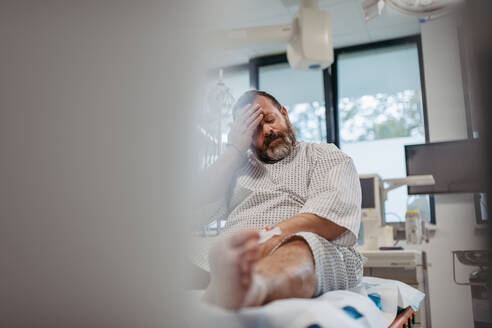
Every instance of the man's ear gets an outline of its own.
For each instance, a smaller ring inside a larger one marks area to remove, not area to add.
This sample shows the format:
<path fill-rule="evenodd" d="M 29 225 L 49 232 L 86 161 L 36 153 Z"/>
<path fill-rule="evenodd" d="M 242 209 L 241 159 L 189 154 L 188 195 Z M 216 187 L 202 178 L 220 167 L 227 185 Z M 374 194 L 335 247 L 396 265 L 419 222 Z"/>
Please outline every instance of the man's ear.
<path fill-rule="evenodd" d="M 280 110 L 281 114 L 286 118 L 288 118 L 288 114 L 286 109 L 283 105 Z"/>

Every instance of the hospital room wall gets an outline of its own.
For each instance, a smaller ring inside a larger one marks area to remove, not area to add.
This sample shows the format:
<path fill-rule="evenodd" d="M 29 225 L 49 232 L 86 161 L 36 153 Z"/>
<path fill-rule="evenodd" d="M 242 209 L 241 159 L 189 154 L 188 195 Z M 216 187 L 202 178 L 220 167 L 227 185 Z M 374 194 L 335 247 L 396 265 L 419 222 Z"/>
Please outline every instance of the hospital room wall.
<path fill-rule="evenodd" d="M 473 327 L 473 321 L 470 288 L 466 286 L 459 286 L 454 283 L 452 273 L 452 263 L 451 250 L 484 249 L 486 241 L 486 231 L 475 224 L 475 210 L 472 194 L 445 194 L 436 196 L 435 202 L 437 230 L 435 236 L 431 239 L 429 244 L 424 244 L 421 248 L 427 252 L 430 266 L 428 270 L 429 276 L 430 302 L 433 328 L 450 327 Z M 457 28 L 459 24 L 459 18 L 449 16 L 421 24 L 421 31 L 425 77 L 430 142 L 446 141 L 467 138 L 467 131 L 461 71 Z M 463 280 L 468 278 L 469 268 L 464 268 L 458 272 L 458 277 Z"/>
<path fill-rule="evenodd" d="M 197 4 L 186 1 L 57 1 L 14 0 L 0 2 L 0 198 L 0 327 L 182 327 L 180 311 L 187 308 L 179 303 L 184 276 L 180 265 L 184 256 L 184 207 L 188 170 L 190 115 L 195 105 L 193 97 L 195 75 L 201 68 L 196 65 L 202 38 L 190 21 L 203 28 L 201 17 L 214 17 Z"/>

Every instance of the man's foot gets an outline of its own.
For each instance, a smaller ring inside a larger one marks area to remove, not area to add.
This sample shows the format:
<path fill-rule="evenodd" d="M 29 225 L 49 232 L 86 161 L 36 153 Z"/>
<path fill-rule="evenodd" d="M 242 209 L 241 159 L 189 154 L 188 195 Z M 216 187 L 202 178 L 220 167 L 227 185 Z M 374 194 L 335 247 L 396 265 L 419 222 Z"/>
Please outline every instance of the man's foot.
<path fill-rule="evenodd" d="M 204 301 L 231 310 L 236 310 L 246 306 L 255 306 L 263 304 L 266 295 L 266 290 L 265 285 L 259 276 L 254 275 L 253 271 L 254 265 L 259 257 L 258 233 L 252 230 L 236 232 L 220 240 L 212 248 L 210 254 L 211 280 L 204 296 Z"/>

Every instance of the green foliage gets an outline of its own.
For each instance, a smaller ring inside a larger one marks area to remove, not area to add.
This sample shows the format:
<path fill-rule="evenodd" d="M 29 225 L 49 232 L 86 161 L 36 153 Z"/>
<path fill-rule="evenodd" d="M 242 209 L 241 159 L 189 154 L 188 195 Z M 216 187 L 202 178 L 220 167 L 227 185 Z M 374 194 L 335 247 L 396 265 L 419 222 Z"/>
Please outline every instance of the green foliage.
<path fill-rule="evenodd" d="M 299 140 L 311 142 L 326 142 L 326 129 L 325 106 L 319 102 L 315 101 L 311 103 L 307 103 L 291 105 L 286 106 L 289 114 L 289 118 L 295 130 L 297 139 Z"/>
<path fill-rule="evenodd" d="M 406 137 L 420 135 L 424 134 L 423 118 L 422 111 L 420 90 L 406 90 L 392 95 L 385 94 L 369 95 L 363 96 L 359 98 L 342 98 L 339 103 L 340 127 L 341 140 L 344 142 L 352 142 L 369 141 L 390 138 Z"/>

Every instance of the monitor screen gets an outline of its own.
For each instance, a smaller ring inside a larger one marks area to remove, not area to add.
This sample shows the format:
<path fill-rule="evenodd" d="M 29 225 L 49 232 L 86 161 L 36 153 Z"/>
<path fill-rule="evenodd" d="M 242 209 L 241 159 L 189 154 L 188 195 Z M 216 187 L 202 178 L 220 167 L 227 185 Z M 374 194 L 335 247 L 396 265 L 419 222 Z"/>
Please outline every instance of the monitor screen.
<path fill-rule="evenodd" d="M 431 186 L 414 186 L 408 187 L 408 194 L 426 194 L 445 193 L 474 192 L 483 192 L 485 189 L 485 161 L 483 157 L 480 141 L 471 139 L 473 140 L 465 140 L 405 146 L 405 152 L 407 176 L 414 175 L 418 175 L 433 174 L 435 181 L 435 185 Z"/>
<path fill-rule="evenodd" d="M 362 195 L 362 207 L 363 209 L 374 208 L 376 207 L 375 201 L 374 188 L 374 178 L 360 178 L 361 187 Z"/>

